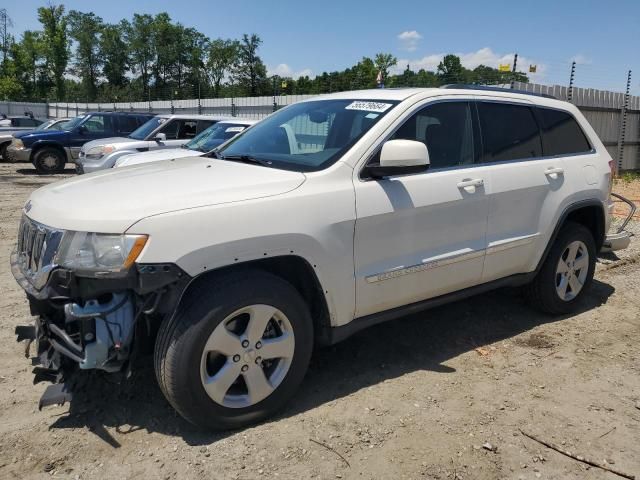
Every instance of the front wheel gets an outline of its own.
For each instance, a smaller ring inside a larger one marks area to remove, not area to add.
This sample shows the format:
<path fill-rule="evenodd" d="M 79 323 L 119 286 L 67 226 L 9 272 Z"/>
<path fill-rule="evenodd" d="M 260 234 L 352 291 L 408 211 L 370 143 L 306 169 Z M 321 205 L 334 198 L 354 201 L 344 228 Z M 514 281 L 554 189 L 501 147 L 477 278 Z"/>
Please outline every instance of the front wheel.
<path fill-rule="evenodd" d="M 547 313 L 554 314 L 564 314 L 574 311 L 592 282 L 595 269 L 596 253 L 596 248 L 593 236 L 589 230 L 581 224 L 570 222 L 563 227 L 550 250 L 539 272 L 531 284 L 526 287 L 526 292 L 530 301 L 534 306 Z"/>
<path fill-rule="evenodd" d="M 59 173 L 64 170 L 65 162 L 64 155 L 58 149 L 52 148 L 43 148 L 35 154 L 33 162 L 38 174 L 50 174 Z"/>
<path fill-rule="evenodd" d="M 155 350 L 155 365 L 157 377 L 162 390 L 168 400 L 185 419 L 198 426 L 216 430 L 236 428 L 263 420 L 280 409 L 293 394 L 305 376 L 313 346 L 313 327 L 308 307 L 296 289 L 281 278 L 262 271 L 247 271 L 205 280 L 188 293 L 182 301 L 178 312 L 161 326 Z"/>

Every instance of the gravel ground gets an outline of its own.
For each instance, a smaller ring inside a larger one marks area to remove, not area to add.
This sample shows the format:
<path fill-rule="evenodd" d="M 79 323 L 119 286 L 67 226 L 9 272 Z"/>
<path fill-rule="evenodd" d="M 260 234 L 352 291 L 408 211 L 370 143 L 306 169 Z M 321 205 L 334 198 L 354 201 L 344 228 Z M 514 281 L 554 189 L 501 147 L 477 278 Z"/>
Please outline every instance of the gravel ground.
<path fill-rule="evenodd" d="M 176 415 L 158 390 L 150 360 L 143 360 L 129 383 L 97 378 L 69 405 L 37 411 L 37 402 L 46 385 L 32 385 L 31 368 L 13 334 L 14 326 L 30 322 L 26 298 L 11 276 L 8 265 L 22 206 L 33 189 L 65 176 L 38 177 L 29 166 L 0 164 L 0 310 L 0 478 L 117 478 L 171 479 L 175 478 L 238 479 L 268 478 L 377 479 L 615 479 L 614 475 L 563 456 L 522 435 L 520 429 L 631 474 L 640 475 L 640 318 L 640 246 L 637 241 L 618 256 L 611 255 L 599 262 L 594 285 L 580 313 L 556 319 L 539 314 L 525 304 L 517 290 L 501 290 L 371 328 L 338 345 L 317 351 L 303 386 L 286 410 L 270 422 L 240 431 L 212 434 L 197 430 Z M 640 234 L 640 223 L 633 223 L 630 228 Z M 616 189 L 635 188 L 620 184 Z"/>

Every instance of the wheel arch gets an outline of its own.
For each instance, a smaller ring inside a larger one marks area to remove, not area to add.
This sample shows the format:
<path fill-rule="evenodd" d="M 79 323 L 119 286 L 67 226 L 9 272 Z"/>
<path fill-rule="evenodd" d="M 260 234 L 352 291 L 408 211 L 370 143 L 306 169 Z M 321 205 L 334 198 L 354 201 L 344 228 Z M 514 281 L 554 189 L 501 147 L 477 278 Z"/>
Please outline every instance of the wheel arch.
<path fill-rule="evenodd" d="M 282 278 L 293 286 L 301 295 L 309 307 L 314 329 L 314 336 L 316 343 L 324 345 L 330 342 L 331 317 L 326 296 L 327 292 L 323 287 L 313 266 L 303 257 L 296 255 L 282 255 L 261 259 L 251 260 L 221 267 L 203 272 L 192 279 L 182 293 L 181 297 L 176 306 L 176 311 L 188 293 L 205 281 L 209 281 L 214 276 L 223 276 L 245 271 L 258 270 L 267 272 Z"/>
<path fill-rule="evenodd" d="M 567 207 L 560 216 L 557 222 L 552 234 L 538 263 L 536 271 L 539 271 L 556 239 L 563 226 L 570 222 L 575 222 L 584 226 L 592 233 L 596 246 L 596 251 L 600 251 L 605 239 L 605 211 L 603 203 L 595 198 L 590 200 L 583 200 L 572 204 Z"/>
<path fill-rule="evenodd" d="M 37 142 L 32 146 L 30 156 L 30 162 L 34 163 L 33 162 L 38 152 L 44 148 L 52 148 L 57 150 L 62 156 L 65 162 L 67 161 L 67 155 L 65 150 L 63 146 L 56 142 L 46 141 Z"/>

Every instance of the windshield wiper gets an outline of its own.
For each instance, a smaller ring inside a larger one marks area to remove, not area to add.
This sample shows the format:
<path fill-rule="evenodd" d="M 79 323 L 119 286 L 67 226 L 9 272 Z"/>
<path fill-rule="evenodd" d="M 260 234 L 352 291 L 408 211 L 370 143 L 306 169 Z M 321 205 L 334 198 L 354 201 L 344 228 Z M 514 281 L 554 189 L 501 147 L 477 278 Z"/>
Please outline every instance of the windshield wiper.
<path fill-rule="evenodd" d="M 235 161 L 252 164 L 255 164 L 263 166 L 271 166 L 273 162 L 266 160 L 260 159 L 247 154 L 237 155 L 229 155 L 223 156 L 218 154 L 218 158 L 224 160 Z"/>

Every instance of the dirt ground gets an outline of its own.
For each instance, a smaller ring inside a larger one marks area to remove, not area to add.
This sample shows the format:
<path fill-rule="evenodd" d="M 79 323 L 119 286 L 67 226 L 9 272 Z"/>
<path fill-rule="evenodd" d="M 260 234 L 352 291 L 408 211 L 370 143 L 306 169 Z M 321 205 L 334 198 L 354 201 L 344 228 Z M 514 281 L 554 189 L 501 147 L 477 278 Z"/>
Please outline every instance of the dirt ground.
<path fill-rule="evenodd" d="M 288 407 L 274 420 L 242 431 L 214 434 L 198 431 L 175 414 L 157 387 L 151 362 L 144 359 L 129 384 L 93 380 L 82 397 L 76 397 L 72 404 L 38 411 L 37 402 L 46 384 L 33 385 L 30 363 L 24 356 L 24 346 L 15 342 L 14 326 L 30 322 L 26 298 L 9 273 L 9 254 L 14 245 L 21 207 L 33 189 L 62 177 L 37 177 L 29 166 L 0 164 L 0 471 L 0 478 L 245 479 L 261 478 L 376 479 L 615 479 L 614 475 L 563 456 L 522 435 L 520 429 L 631 474 L 640 475 L 640 258 L 640 242 L 636 240 L 628 250 L 599 261 L 595 283 L 580 313 L 561 318 L 543 316 L 525 304 L 517 290 L 502 290 L 371 328 L 334 347 L 317 351 L 303 386 Z M 615 188 L 638 194 L 637 185 L 618 183 Z M 630 228 L 640 234 L 640 222 Z"/>

